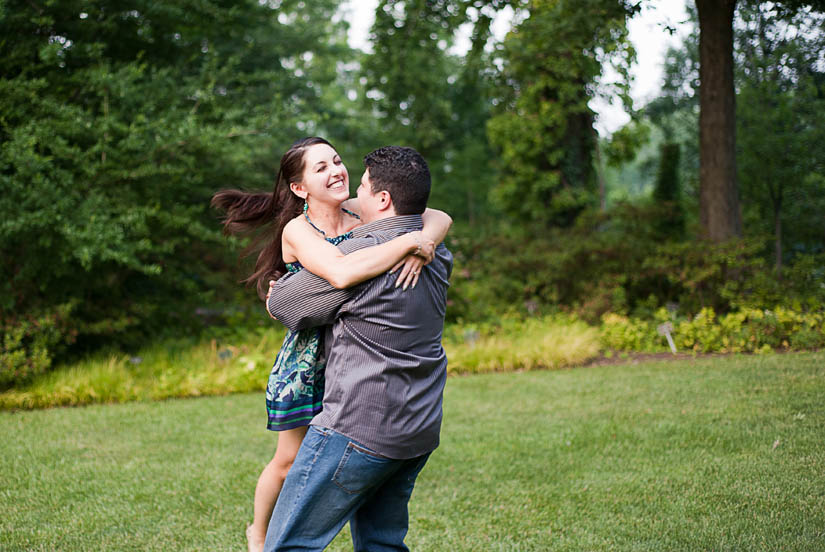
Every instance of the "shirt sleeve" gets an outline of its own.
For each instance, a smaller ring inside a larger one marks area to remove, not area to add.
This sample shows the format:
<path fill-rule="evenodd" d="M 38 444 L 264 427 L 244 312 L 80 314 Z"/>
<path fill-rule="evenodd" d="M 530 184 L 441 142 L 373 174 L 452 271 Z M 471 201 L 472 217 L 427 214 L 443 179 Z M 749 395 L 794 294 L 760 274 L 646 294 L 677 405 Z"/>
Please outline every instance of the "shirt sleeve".
<path fill-rule="evenodd" d="M 331 324 L 337 316 L 341 306 L 360 291 L 364 283 L 345 289 L 334 288 L 329 282 L 305 269 L 295 273 L 288 273 L 278 280 L 271 291 L 267 306 L 269 313 L 291 330 L 295 330 Z M 376 244 L 374 239 L 366 237 L 346 240 L 337 246 L 345 254 Z"/>

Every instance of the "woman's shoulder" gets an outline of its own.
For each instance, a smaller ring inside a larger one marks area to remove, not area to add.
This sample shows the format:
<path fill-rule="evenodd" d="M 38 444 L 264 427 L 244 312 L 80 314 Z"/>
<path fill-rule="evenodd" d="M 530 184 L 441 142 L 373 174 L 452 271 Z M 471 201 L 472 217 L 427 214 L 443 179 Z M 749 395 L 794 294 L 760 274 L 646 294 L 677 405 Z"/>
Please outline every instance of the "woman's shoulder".
<path fill-rule="evenodd" d="M 343 210 L 346 223 L 345 228 L 345 233 L 350 231 L 359 226 L 363 224 L 362 223 L 360 216 L 356 213 L 345 208 Z"/>
<path fill-rule="evenodd" d="M 289 239 L 304 233 L 308 226 L 303 215 L 298 215 L 286 223 L 283 230 L 283 235 Z"/>
<path fill-rule="evenodd" d="M 341 209 L 344 215 L 346 223 L 345 228 L 345 232 L 348 232 L 362 224 L 360 213 L 360 205 L 357 198 L 351 198 L 344 201 L 341 205 Z"/>

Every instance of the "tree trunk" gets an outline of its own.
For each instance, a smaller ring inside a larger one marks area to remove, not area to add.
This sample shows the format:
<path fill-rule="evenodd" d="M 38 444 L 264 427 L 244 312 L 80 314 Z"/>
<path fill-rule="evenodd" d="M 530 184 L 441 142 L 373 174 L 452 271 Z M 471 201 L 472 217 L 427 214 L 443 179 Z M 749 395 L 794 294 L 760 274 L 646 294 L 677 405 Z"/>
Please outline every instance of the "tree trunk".
<path fill-rule="evenodd" d="M 700 118 L 700 219 L 704 237 L 716 243 L 742 235 L 742 227 L 736 171 L 735 146 L 735 101 L 733 61 L 733 22 L 736 0 L 696 0 L 700 30 Z"/>
<path fill-rule="evenodd" d="M 781 209 L 780 204 L 777 204 L 774 209 L 775 235 L 775 268 L 777 276 L 781 276 L 782 264 L 782 230 L 780 213 Z"/>
<path fill-rule="evenodd" d="M 597 174 L 599 191 L 599 199 L 600 209 L 602 212 L 606 211 L 606 184 L 604 174 L 604 167 L 598 133 L 594 127 L 593 131 L 594 139 L 594 146 L 596 157 Z"/>

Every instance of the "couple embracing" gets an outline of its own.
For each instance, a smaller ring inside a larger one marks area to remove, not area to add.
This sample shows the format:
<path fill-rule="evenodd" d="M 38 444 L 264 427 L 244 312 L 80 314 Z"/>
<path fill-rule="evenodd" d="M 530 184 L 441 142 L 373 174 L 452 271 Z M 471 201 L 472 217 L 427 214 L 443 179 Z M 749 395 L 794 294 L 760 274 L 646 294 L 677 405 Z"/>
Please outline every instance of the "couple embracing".
<path fill-rule="evenodd" d="M 280 432 L 275 455 L 260 475 L 255 494 L 254 522 L 246 531 L 250 551 L 323 550 L 349 520 L 355 551 L 407 550 L 404 541 L 409 523 L 407 507 L 416 478 L 439 441 L 447 361 L 441 342 L 452 256 L 442 243 L 452 221 L 445 213 L 425 208 L 430 190 L 430 174 L 425 160 L 412 148 L 388 146 L 368 154 L 356 199 L 349 199 L 349 175 L 333 146 L 319 137 L 297 141 L 283 156 L 273 194 L 227 190 L 216 193 L 212 204 L 226 211 L 225 231 L 237 234 L 258 232 L 256 272 L 249 278 L 265 294 L 268 313 L 289 328 L 267 385 L 268 428 Z"/>

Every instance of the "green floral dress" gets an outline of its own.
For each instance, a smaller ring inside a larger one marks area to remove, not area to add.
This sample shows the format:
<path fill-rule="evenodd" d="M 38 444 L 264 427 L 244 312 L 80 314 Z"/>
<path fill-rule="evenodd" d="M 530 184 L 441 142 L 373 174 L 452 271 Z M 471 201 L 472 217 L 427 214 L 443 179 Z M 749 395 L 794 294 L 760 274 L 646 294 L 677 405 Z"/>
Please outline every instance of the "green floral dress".
<path fill-rule="evenodd" d="M 324 390 L 324 375 L 325 361 L 323 349 L 324 327 L 317 327 L 287 332 L 281 348 L 276 358 L 269 377 L 266 393 L 266 402 L 268 417 L 267 428 L 274 431 L 280 431 L 308 425 L 311 419 L 322 410 L 322 402 Z M 335 246 L 352 236 L 352 232 L 325 239 Z M 299 262 L 286 264 L 287 271 L 294 273 L 304 269 Z M 310 220 L 310 224 L 323 234 Z"/>

